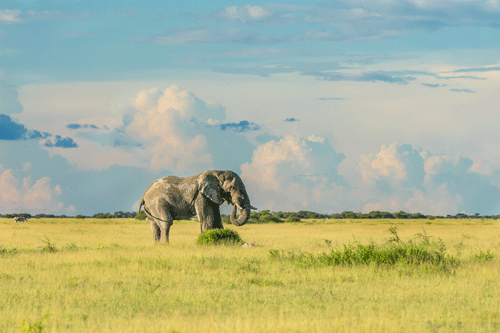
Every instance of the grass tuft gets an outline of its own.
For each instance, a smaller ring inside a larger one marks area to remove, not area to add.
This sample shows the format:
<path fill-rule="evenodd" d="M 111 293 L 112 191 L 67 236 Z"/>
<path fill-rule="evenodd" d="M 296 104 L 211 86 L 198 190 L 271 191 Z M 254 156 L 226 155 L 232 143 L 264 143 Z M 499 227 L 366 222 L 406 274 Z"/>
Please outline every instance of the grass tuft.
<path fill-rule="evenodd" d="M 20 327 L 20 329 L 21 333 L 39 333 L 43 332 L 45 326 L 44 325 L 44 321 L 49 319 L 50 314 L 45 314 L 44 316 L 37 321 L 30 323 L 25 320 L 24 319 Z"/>
<path fill-rule="evenodd" d="M 482 251 L 482 250 L 472 255 L 472 261 L 475 262 L 484 263 L 489 262 L 493 260 L 494 256 L 489 249 L 486 252 Z"/>
<path fill-rule="evenodd" d="M 0 245 L 0 255 L 10 255 L 17 254 L 18 252 L 17 248 L 6 248 Z"/>
<path fill-rule="evenodd" d="M 331 249 L 330 252 L 325 252 L 317 254 L 307 253 L 286 252 L 275 250 L 270 250 L 270 254 L 273 259 L 284 260 L 290 260 L 302 266 L 341 266 L 370 265 L 393 266 L 399 264 L 403 264 L 412 266 L 431 265 L 447 268 L 459 265 L 458 259 L 446 254 L 446 249 L 444 243 L 439 239 L 435 240 L 425 234 L 417 234 L 414 241 L 410 240 L 406 242 L 402 241 L 398 236 L 396 227 L 392 227 L 388 231 L 393 235 L 384 245 L 378 245 L 373 243 L 366 245 L 361 244 L 357 242 L 343 245 L 342 249 Z"/>
<path fill-rule="evenodd" d="M 78 249 L 78 247 L 75 241 L 71 241 L 64 245 L 64 250 L 73 251 L 79 250 Z"/>
<path fill-rule="evenodd" d="M 45 245 L 40 247 L 40 250 L 43 252 L 47 252 L 54 253 L 58 251 L 58 250 L 54 243 L 50 241 L 50 239 L 49 238 L 45 236 L 45 240 L 40 240 L 45 243 Z"/>
<path fill-rule="evenodd" d="M 212 229 L 204 232 L 199 235 L 197 242 L 198 245 L 240 245 L 244 243 L 240 236 L 236 231 L 229 229 Z"/>

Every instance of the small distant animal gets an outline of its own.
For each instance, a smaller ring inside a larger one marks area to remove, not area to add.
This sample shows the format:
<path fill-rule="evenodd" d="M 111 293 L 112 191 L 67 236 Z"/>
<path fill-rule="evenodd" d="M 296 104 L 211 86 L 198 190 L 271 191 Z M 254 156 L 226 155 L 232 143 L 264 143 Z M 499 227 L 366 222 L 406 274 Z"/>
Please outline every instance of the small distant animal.
<path fill-rule="evenodd" d="M 15 216 L 14 221 L 15 223 L 20 222 L 27 222 L 27 218 L 20 216 L 16 217 Z"/>

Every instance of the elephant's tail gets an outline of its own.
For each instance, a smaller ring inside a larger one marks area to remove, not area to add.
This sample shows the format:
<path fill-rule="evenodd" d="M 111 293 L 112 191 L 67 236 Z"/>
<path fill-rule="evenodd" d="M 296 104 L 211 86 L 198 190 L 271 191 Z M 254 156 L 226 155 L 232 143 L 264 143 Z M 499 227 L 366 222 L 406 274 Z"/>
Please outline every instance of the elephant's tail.
<path fill-rule="evenodd" d="M 145 203 L 144 198 L 141 198 L 141 200 L 139 206 L 137 215 L 138 214 L 139 214 L 141 210 L 141 208 L 144 204 Z"/>

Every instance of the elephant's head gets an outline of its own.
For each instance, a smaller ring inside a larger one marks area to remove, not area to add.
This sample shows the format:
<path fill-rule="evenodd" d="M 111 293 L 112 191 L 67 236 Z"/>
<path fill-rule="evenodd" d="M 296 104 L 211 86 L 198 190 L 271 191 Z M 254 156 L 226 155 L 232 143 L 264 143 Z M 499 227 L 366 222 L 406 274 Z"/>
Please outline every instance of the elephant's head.
<path fill-rule="evenodd" d="M 199 191 L 211 200 L 219 205 L 225 202 L 232 204 L 234 206 L 230 218 L 232 224 L 236 226 L 240 226 L 246 223 L 250 216 L 250 209 L 257 209 L 251 205 L 249 198 L 244 185 L 240 177 L 232 171 L 207 171 L 201 174 L 198 179 Z M 239 208 L 240 214 L 239 218 L 235 217 Z"/>

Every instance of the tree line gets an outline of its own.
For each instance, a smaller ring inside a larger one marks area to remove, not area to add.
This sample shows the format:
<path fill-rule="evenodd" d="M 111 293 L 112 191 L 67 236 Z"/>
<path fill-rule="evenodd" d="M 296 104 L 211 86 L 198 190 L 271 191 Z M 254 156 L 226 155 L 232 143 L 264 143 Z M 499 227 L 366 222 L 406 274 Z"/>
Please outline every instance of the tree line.
<path fill-rule="evenodd" d="M 408 213 L 401 211 L 392 213 L 383 211 L 372 211 L 368 213 L 364 213 L 348 211 L 344 211 L 340 213 L 328 214 L 322 214 L 310 211 L 288 212 L 264 210 L 257 212 L 251 212 L 248 223 L 289 222 L 297 222 L 303 219 L 468 219 L 472 218 L 491 219 L 499 219 L 500 215 L 481 215 L 477 213 L 473 215 L 468 215 L 464 213 L 460 213 L 453 215 L 440 216 L 426 215 L 419 213 Z M 39 214 L 33 215 L 26 213 L 0 214 L 0 217 L 9 218 L 20 217 L 24 217 L 28 219 L 35 218 L 74 218 L 78 219 L 93 218 L 105 219 L 128 218 L 135 218 L 141 220 L 146 219 L 146 215 L 143 210 L 138 214 L 135 212 L 127 212 L 119 211 L 112 214 L 99 212 L 91 216 L 79 215 L 74 216 L 45 214 Z M 229 223 L 229 215 L 221 214 L 224 223 Z"/>

